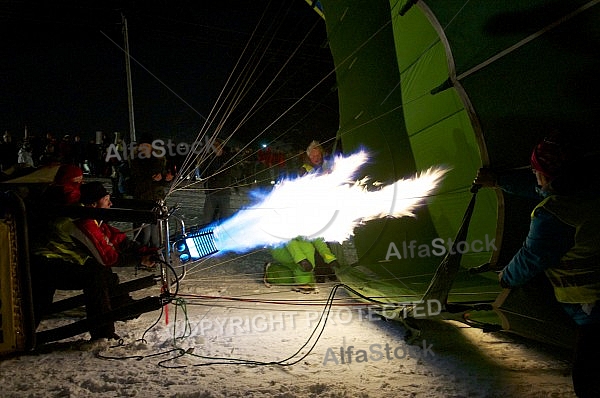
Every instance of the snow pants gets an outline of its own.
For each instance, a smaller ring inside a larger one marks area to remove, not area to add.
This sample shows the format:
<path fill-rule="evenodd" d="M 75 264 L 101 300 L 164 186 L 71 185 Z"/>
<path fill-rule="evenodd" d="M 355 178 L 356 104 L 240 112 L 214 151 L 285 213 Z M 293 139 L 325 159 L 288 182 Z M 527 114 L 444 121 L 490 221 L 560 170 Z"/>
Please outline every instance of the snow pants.
<path fill-rule="evenodd" d="M 267 282 L 273 284 L 300 285 L 313 284 L 316 282 L 315 273 L 319 274 L 324 269 L 330 268 L 326 265 L 337 259 L 331 251 L 324 240 L 320 238 L 313 240 L 308 240 L 300 238 L 293 239 L 284 246 L 273 249 L 271 252 L 274 262 L 270 264 L 269 268 L 265 276 Z M 297 264 L 303 260 L 308 260 L 314 269 L 310 271 L 305 271 Z"/>

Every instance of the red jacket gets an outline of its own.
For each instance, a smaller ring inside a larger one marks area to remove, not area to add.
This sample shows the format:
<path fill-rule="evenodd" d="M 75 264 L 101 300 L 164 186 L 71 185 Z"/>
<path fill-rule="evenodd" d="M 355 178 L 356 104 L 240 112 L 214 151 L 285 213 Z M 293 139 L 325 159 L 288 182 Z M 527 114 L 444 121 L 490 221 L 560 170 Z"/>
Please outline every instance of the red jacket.
<path fill-rule="evenodd" d="M 116 264 L 119 259 L 119 247 L 127 238 L 126 234 L 114 227 L 106 223 L 99 224 L 95 219 L 81 219 L 76 221 L 76 224 L 88 239 L 89 238 L 97 250 L 103 265 L 110 267 Z"/>

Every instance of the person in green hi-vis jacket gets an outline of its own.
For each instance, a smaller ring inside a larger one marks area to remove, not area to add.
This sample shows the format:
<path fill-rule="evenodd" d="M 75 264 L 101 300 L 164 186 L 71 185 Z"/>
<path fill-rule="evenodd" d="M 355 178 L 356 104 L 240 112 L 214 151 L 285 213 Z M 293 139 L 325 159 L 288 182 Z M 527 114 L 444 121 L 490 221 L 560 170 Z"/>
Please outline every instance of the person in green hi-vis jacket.
<path fill-rule="evenodd" d="M 315 283 L 320 283 L 324 282 L 328 279 L 335 282 L 336 278 L 334 270 L 339 267 L 336 256 L 332 253 L 326 242 L 321 238 L 310 240 L 300 237 L 298 237 L 288 242 L 285 246 L 278 247 L 272 250 L 272 255 L 274 262 L 267 263 L 265 267 L 265 283 L 268 285 L 272 284 L 293 286 L 293 290 L 309 293 L 316 290 Z"/>
<path fill-rule="evenodd" d="M 332 281 L 337 280 L 333 269 L 339 266 L 336 257 L 322 238 L 308 239 L 301 237 L 297 237 L 288 242 L 285 246 L 274 248 L 272 252 L 274 262 L 265 264 L 264 284 L 291 285 L 295 291 L 311 292 L 316 290 L 315 283 L 322 283 L 328 279 Z M 312 141 L 306 149 L 306 161 L 299 172 L 300 177 L 309 173 L 323 173 L 324 149 L 318 141 Z"/>

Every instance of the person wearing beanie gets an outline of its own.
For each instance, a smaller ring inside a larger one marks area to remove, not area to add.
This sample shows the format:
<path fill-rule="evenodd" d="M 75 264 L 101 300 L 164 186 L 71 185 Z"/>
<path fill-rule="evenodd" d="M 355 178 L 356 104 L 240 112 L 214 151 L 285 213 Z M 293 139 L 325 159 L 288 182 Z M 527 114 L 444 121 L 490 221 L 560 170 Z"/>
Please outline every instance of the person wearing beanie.
<path fill-rule="evenodd" d="M 155 253 L 151 251 L 145 251 L 132 241 L 121 231 L 105 222 L 82 218 L 74 220 L 68 217 L 57 217 L 48 222 L 45 239 L 41 239 L 36 243 L 32 264 L 32 287 L 36 327 L 50 308 L 56 290 L 76 290 L 83 289 L 86 305 L 87 318 L 97 318 L 119 307 L 133 303 L 134 299 L 128 294 L 115 294 L 119 281 L 118 275 L 112 271 L 112 266 L 135 266 L 141 264 L 147 266 L 155 266 L 152 257 Z M 83 184 L 78 189 L 78 204 L 94 208 L 108 208 L 112 206 L 110 195 L 101 182 L 95 181 Z M 118 339 L 113 321 L 90 323 L 89 332 L 92 340 L 103 339 Z M 78 171 L 69 166 L 60 171 L 55 179 L 56 186 L 68 185 L 78 178 Z"/>
<path fill-rule="evenodd" d="M 56 290 L 76 290 L 83 289 L 87 318 L 95 318 L 109 312 L 115 307 L 125 303 L 117 303 L 112 294 L 119 282 L 117 275 L 97 261 L 89 250 L 83 245 L 83 236 L 75 224 L 73 219 L 68 217 L 53 217 L 39 228 L 40 232 L 38 238 L 33 240 L 34 249 L 31 264 L 32 292 L 34 307 L 34 318 L 36 327 L 50 310 Z M 71 205 L 78 204 L 80 199 L 81 171 L 77 166 L 68 165 L 59 167 L 50 192 L 46 191 L 46 198 L 55 199 L 54 205 Z M 89 331 L 92 341 L 103 338 L 118 339 L 113 322 L 89 324 Z"/>
<path fill-rule="evenodd" d="M 152 258 L 157 252 L 132 240 L 123 232 L 108 223 L 89 218 L 82 218 L 75 221 L 75 225 L 80 229 L 89 240 L 93 246 L 89 247 L 90 251 L 94 254 L 99 263 L 106 267 L 121 266 L 134 266 L 141 265 L 150 268 L 154 267 L 155 263 Z M 101 182 L 97 181 L 82 184 L 80 201 L 82 205 L 94 208 L 107 209 L 112 207 L 110 194 Z"/>
<path fill-rule="evenodd" d="M 577 335 L 572 372 L 574 390 L 578 397 L 596 397 L 600 388 L 600 372 L 596 365 L 600 356 L 600 271 L 600 193 L 595 183 L 580 170 L 590 169 L 596 162 L 592 156 L 585 156 L 570 145 L 560 133 L 553 133 L 542 140 L 534 147 L 530 158 L 531 168 L 536 180 L 536 188 L 541 200 L 532 212 L 529 232 L 523 245 L 498 275 L 502 288 L 514 288 L 522 286 L 540 274 L 545 274 L 553 288 L 555 297 L 577 326 Z M 480 169 L 473 183 L 485 187 L 497 187 L 504 189 L 503 179 L 486 169 Z"/>

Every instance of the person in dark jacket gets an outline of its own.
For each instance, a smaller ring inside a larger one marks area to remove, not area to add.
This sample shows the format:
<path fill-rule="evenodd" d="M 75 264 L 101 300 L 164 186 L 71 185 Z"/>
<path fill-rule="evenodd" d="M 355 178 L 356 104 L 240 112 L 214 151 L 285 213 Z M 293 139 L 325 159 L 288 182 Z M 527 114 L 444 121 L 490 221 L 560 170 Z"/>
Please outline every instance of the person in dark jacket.
<path fill-rule="evenodd" d="M 535 146 L 531 156 L 531 167 L 537 183 L 537 189 L 542 199 L 532 212 L 529 232 L 522 247 L 500 273 L 499 278 L 501 286 L 507 288 L 522 286 L 539 274 L 544 273 L 553 286 L 555 297 L 577 325 L 577 338 L 572 373 L 574 389 L 577 397 L 597 397 L 600 390 L 600 372 L 596 366 L 600 353 L 600 238 L 600 195 L 597 187 L 584 170 L 593 168 L 593 158 L 582 156 L 559 133 L 553 133 Z M 474 183 L 485 187 L 504 186 L 503 182 L 487 169 L 481 169 Z"/>
<path fill-rule="evenodd" d="M 230 152 L 222 141 L 216 140 L 211 148 L 214 150 L 214 157 L 208 159 L 206 166 L 200 176 L 205 180 L 205 199 L 203 211 L 204 223 L 207 224 L 228 218 L 232 213 L 230 203 L 232 179 L 232 168 Z"/>
<path fill-rule="evenodd" d="M 153 138 L 148 134 L 142 134 L 140 141 L 133 157 L 130 162 L 129 191 L 134 199 L 157 201 L 165 198 L 165 185 L 173 180 L 173 176 L 166 168 L 166 158 L 155 156 L 152 151 L 152 146 Z M 144 225 L 134 223 L 134 228 L 141 228 L 140 232 L 137 236 L 136 240 L 146 246 L 158 247 L 161 245 L 158 228 L 156 224 Z"/>
<path fill-rule="evenodd" d="M 313 140 L 307 148 L 305 155 L 306 158 L 299 171 L 299 175 L 302 176 L 308 173 L 319 173 L 323 170 L 325 151 L 321 144 L 317 141 Z"/>

